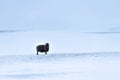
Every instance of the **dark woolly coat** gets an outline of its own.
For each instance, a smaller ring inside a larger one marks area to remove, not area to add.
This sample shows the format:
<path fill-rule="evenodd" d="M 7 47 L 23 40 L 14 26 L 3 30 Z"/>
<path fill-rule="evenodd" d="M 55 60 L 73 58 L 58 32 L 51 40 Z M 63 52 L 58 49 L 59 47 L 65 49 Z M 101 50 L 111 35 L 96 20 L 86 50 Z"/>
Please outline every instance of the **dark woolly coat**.
<path fill-rule="evenodd" d="M 44 44 L 46 45 L 38 45 L 36 48 L 37 54 L 38 56 L 38 52 L 45 52 L 46 55 L 49 50 L 49 43 Z"/>

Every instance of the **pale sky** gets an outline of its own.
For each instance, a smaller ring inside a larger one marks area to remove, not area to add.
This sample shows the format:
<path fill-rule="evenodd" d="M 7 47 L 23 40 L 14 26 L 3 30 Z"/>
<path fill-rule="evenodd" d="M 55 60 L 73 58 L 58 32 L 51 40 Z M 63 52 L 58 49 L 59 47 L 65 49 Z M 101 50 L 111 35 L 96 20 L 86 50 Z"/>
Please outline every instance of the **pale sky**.
<path fill-rule="evenodd" d="M 120 18 L 120 4 L 119 6 L 120 1 L 118 0 L 0 0 L 0 25 L 1 29 L 24 29 L 47 29 L 54 30 L 58 29 L 59 30 L 63 29 L 70 30 L 89 31 L 110 31 L 108 30 L 114 27 L 120 27 L 120 22 L 119 24 Z"/>

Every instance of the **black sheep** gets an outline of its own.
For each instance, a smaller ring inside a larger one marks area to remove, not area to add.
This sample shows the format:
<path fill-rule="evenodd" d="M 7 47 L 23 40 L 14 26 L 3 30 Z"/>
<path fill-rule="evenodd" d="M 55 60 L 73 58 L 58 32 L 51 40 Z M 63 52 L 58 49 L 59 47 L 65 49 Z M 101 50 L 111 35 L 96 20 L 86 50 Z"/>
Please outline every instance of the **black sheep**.
<path fill-rule="evenodd" d="M 44 44 L 46 45 L 38 45 L 36 48 L 37 54 L 38 56 L 38 52 L 45 52 L 46 55 L 49 50 L 49 43 Z"/>

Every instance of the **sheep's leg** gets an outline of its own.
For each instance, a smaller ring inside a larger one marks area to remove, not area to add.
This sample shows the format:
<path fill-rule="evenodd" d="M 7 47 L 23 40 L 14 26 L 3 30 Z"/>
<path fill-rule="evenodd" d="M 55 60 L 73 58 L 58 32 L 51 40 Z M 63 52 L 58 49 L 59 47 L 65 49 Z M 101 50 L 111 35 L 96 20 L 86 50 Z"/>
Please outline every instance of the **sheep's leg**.
<path fill-rule="evenodd" d="M 47 52 L 44 53 L 47 54 Z"/>
<path fill-rule="evenodd" d="M 38 56 L 38 52 L 37 50 L 37 54 Z"/>

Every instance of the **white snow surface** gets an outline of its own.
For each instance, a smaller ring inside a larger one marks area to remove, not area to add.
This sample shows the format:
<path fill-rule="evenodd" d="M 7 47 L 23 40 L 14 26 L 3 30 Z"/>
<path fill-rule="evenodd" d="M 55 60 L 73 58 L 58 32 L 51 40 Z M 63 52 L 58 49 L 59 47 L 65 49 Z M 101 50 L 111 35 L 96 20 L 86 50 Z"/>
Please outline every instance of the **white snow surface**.
<path fill-rule="evenodd" d="M 118 52 L 105 52 L 101 53 L 61 53 L 57 54 L 53 53 L 47 55 L 41 54 L 37 56 L 38 55 L 6 55 L 0 56 L 0 80 L 120 80 L 120 53 Z"/>

